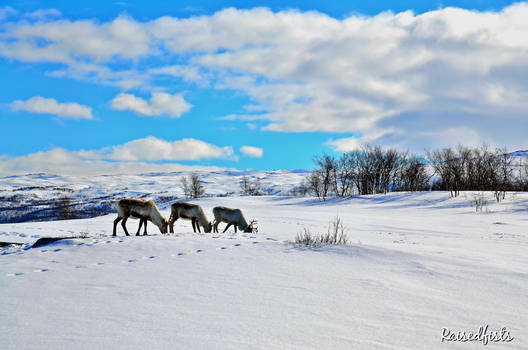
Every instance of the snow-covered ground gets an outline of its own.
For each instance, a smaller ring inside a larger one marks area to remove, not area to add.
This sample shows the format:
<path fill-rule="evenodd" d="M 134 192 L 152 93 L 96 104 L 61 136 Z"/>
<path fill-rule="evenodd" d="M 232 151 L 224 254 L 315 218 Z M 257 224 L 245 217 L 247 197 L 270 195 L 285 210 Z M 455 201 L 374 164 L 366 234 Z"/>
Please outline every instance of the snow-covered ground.
<path fill-rule="evenodd" d="M 492 201 L 492 194 L 482 213 L 475 213 L 472 192 L 453 199 L 445 192 L 429 193 L 403 193 L 330 200 L 324 203 L 312 198 L 277 196 L 251 197 L 211 197 L 192 201 L 201 204 L 211 220 L 213 206 L 221 205 L 241 208 L 248 219 L 258 219 L 259 234 L 229 233 L 194 234 L 189 221 L 176 221 L 175 234 L 161 235 L 155 226 L 149 222 L 149 236 L 125 237 L 120 226 L 117 237 L 111 237 L 114 214 L 89 219 L 0 225 L 0 241 L 34 242 L 40 237 L 86 234 L 88 238 L 65 240 L 36 249 L 28 245 L 0 248 L 0 349 L 147 349 L 446 349 L 483 349 L 482 342 L 441 343 L 442 326 L 457 331 L 475 331 L 486 323 L 493 329 L 505 327 L 515 339 L 509 343 L 489 344 L 492 349 L 527 349 L 528 342 L 528 193 L 508 194 L 506 200 L 498 204 Z M 349 246 L 305 248 L 288 243 L 306 226 L 313 232 L 325 232 L 329 223 L 337 214 L 348 227 Z M 138 221 L 128 220 L 130 233 L 136 232 Z M 169 217 L 168 207 L 163 207 L 162 214 Z"/>

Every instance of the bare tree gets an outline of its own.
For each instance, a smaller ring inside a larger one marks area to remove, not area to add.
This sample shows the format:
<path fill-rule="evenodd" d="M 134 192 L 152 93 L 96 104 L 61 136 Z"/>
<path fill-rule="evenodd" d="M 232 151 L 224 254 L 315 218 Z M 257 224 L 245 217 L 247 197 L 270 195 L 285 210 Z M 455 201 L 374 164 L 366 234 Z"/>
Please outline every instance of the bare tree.
<path fill-rule="evenodd" d="M 518 169 L 517 187 L 519 191 L 528 191 L 528 161 L 524 160 L 519 160 Z"/>
<path fill-rule="evenodd" d="M 318 170 L 313 171 L 307 175 L 306 179 L 306 183 L 307 183 L 310 190 L 319 200 L 321 200 L 322 186 L 321 182 L 322 182 L 320 175 Z"/>
<path fill-rule="evenodd" d="M 245 196 L 257 196 L 261 195 L 261 188 L 260 181 L 257 179 L 251 180 L 248 176 L 244 176 L 241 181 L 240 184 L 241 190 L 241 194 Z"/>
<path fill-rule="evenodd" d="M 495 189 L 494 188 L 496 201 L 499 202 L 505 198 L 506 191 L 511 188 L 513 169 L 512 165 L 513 161 L 513 157 L 508 153 L 506 149 L 498 149 L 496 159 L 497 157 L 497 172 L 496 181 L 497 183 Z"/>
<path fill-rule="evenodd" d="M 191 198 L 198 198 L 202 197 L 205 193 L 205 189 L 202 183 L 198 174 L 194 174 L 190 175 L 190 188 Z"/>
<path fill-rule="evenodd" d="M 182 176 L 180 179 L 182 189 L 184 193 L 185 198 L 198 198 L 203 196 L 205 192 L 205 189 L 202 183 L 198 174 L 192 174 L 188 176 Z"/>
<path fill-rule="evenodd" d="M 332 156 L 326 155 L 314 157 L 314 161 L 318 168 L 309 175 L 307 179 L 311 186 L 313 191 L 319 199 L 324 201 L 329 194 L 330 190 L 332 186 L 333 175 L 335 171 L 335 160 Z"/>
<path fill-rule="evenodd" d="M 191 190 L 189 181 L 187 177 L 185 176 L 181 176 L 180 180 L 181 184 L 181 188 L 182 188 L 184 195 L 185 198 L 191 198 Z"/>

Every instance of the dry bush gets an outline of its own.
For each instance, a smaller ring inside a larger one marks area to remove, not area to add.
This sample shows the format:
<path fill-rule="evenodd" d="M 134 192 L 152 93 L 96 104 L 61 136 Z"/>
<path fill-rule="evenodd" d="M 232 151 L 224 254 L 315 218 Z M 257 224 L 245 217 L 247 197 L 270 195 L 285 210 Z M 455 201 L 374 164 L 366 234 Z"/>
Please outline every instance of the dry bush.
<path fill-rule="evenodd" d="M 333 245 L 345 245 L 348 243 L 348 239 L 347 230 L 339 216 L 336 216 L 329 224 L 328 228 L 326 233 L 320 234 L 316 234 L 312 233 L 310 229 L 306 227 L 302 230 L 304 231 L 300 233 L 295 237 L 294 243 L 297 244 L 312 247 L 317 246 L 322 244 Z"/>

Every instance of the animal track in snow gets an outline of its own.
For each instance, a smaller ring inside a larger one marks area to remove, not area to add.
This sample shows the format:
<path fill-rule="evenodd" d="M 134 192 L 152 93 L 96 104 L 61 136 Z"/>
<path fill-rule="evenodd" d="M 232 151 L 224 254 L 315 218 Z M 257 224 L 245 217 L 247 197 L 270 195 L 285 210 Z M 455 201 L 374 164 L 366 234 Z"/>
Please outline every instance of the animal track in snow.
<path fill-rule="evenodd" d="M 10 273 L 6 275 L 8 276 L 11 277 L 21 276 L 25 274 L 24 273 L 18 272 L 14 273 Z"/>
<path fill-rule="evenodd" d="M 43 268 L 44 269 L 38 269 L 32 271 L 34 272 L 45 272 L 49 271 L 49 269 Z"/>
<path fill-rule="evenodd" d="M 92 246 L 99 243 L 104 244 L 113 243 L 121 243 L 126 240 L 122 238 L 118 240 L 105 240 L 93 239 L 91 243 L 79 242 L 72 245 L 78 247 L 86 246 L 87 247 Z M 63 268 L 82 269 L 89 269 L 95 267 L 100 267 L 109 263 L 101 262 L 97 262 L 86 265 L 84 264 L 77 264 L 68 266 L 66 265 L 55 265 L 55 268 L 59 266 Z M 123 260 L 120 263 L 135 263 L 144 260 L 151 260 L 160 258 L 160 256 L 154 255 L 150 255 L 139 258 L 134 258 Z M 182 257 L 187 255 L 190 253 L 201 253 L 206 254 L 207 250 L 194 248 L 196 249 L 185 252 L 181 252 L 170 254 L 171 257 Z M 55 249 L 39 249 L 38 252 L 43 253 L 48 253 L 64 251 L 67 248 L 57 248 Z M 47 268 L 41 268 L 30 271 L 35 273 L 51 271 Z M 7 274 L 7 276 L 23 276 L 25 272 L 16 272 Z M 226 250 L 230 248 L 227 246 L 219 246 L 214 250 Z M 234 243 L 231 247 L 241 247 L 243 243 Z M 63 264 L 63 262 L 53 260 L 49 260 L 50 263 Z M 273 238 L 266 237 L 266 241 L 279 241 Z M 252 246 L 262 242 L 256 241 L 251 241 Z"/>

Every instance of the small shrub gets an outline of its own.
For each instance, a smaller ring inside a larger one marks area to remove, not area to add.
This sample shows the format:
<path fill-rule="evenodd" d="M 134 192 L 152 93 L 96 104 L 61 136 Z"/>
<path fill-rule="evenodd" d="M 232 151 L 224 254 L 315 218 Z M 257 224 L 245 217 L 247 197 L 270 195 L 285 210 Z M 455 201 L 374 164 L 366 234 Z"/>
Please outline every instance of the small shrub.
<path fill-rule="evenodd" d="M 346 245 L 348 242 L 348 237 L 346 228 L 343 223 L 340 217 L 336 216 L 329 224 L 326 234 L 313 234 L 309 228 L 305 227 L 302 232 L 298 234 L 295 238 L 294 243 L 311 247 L 316 246 L 321 244 L 336 245 Z"/>
<path fill-rule="evenodd" d="M 482 212 L 483 207 L 487 207 L 487 201 L 485 197 L 484 193 L 480 193 L 476 195 L 474 195 L 474 200 L 476 212 Z"/>

